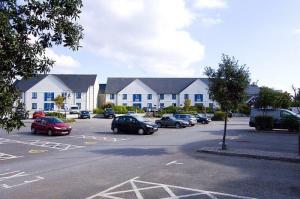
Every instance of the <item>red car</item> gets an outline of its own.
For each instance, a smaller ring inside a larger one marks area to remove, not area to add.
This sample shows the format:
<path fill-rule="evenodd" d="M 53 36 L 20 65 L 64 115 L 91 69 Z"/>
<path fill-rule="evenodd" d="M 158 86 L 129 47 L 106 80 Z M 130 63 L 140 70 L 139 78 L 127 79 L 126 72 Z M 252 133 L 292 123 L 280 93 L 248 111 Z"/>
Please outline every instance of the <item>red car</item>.
<path fill-rule="evenodd" d="M 34 119 L 42 117 L 45 117 L 45 113 L 42 111 L 36 111 L 33 113 L 33 117 L 32 118 Z"/>
<path fill-rule="evenodd" d="M 65 123 L 61 120 L 55 117 L 41 117 L 43 118 L 38 118 L 32 123 L 31 128 L 31 132 L 34 134 L 38 133 L 36 132 L 47 134 L 50 136 L 55 135 L 68 135 L 70 134 L 72 129 L 70 125 Z"/>

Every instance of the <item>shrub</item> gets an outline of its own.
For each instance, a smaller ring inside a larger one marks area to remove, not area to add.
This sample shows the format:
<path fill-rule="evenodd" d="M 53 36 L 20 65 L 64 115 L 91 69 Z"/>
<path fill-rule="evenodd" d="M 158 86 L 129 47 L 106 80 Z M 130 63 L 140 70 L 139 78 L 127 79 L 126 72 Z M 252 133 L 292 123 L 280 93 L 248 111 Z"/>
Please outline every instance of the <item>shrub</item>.
<path fill-rule="evenodd" d="M 120 114 L 124 114 L 128 112 L 126 111 L 128 111 L 126 106 L 114 106 L 113 109 L 115 112 L 115 113 Z"/>
<path fill-rule="evenodd" d="M 56 117 L 61 119 L 65 119 L 65 114 L 64 113 L 54 112 L 46 112 L 45 115 L 47 116 L 51 116 Z"/>
<path fill-rule="evenodd" d="M 210 107 L 206 107 L 206 113 L 214 113 L 213 109 Z"/>
<path fill-rule="evenodd" d="M 102 108 L 102 109 L 109 108 L 113 108 L 114 107 L 114 103 L 107 103 L 103 105 Z"/>
<path fill-rule="evenodd" d="M 75 122 L 75 119 L 73 118 L 66 118 L 68 119 L 63 118 L 63 120 L 62 118 L 63 122 L 67 123 L 71 123 Z"/>
<path fill-rule="evenodd" d="M 273 128 L 273 117 L 269 116 L 256 116 L 255 119 L 255 126 L 256 130 L 272 130 Z"/>
<path fill-rule="evenodd" d="M 214 121 L 224 121 L 225 119 L 225 112 L 220 111 L 216 111 L 214 114 L 214 115 L 211 119 Z"/>
<path fill-rule="evenodd" d="M 196 110 L 198 113 L 202 113 L 206 111 L 206 109 L 202 103 L 197 104 L 195 106 Z"/>
<path fill-rule="evenodd" d="M 94 114 L 103 114 L 104 110 L 101 108 L 95 108 L 93 111 Z"/>
<path fill-rule="evenodd" d="M 300 126 L 299 122 L 296 117 L 290 116 L 289 117 L 285 117 L 281 120 L 283 127 L 284 128 L 288 129 L 290 131 L 298 131 Z"/>
<path fill-rule="evenodd" d="M 181 107 L 171 106 L 165 108 L 162 110 L 166 113 L 170 113 L 169 114 L 173 113 L 177 113 L 183 110 Z"/>
<path fill-rule="evenodd" d="M 246 104 L 241 104 L 240 106 L 239 104 L 238 112 L 245 115 L 249 116 L 251 111 L 251 108 Z"/>

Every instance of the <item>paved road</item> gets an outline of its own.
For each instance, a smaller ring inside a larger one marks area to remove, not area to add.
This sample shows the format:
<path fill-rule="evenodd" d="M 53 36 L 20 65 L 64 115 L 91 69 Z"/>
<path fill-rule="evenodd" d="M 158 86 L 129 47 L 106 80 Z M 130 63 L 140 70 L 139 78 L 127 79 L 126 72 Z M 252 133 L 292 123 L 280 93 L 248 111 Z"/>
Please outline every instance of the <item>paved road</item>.
<path fill-rule="evenodd" d="M 70 136 L 60 136 L 52 137 L 30 134 L 30 122 L 26 121 L 26 127 L 7 136 L 2 130 L 0 134 L 0 199 L 7 199 L 50 199 L 57 198 L 61 199 L 94 198 L 120 198 L 137 199 L 174 198 L 216 198 L 300 198 L 300 164 L 222 156 L 197 153 L 196 150 L 204 146 L 214 146 L 220 142 L 223 124 L 218 122 L 184 129 L 161 129 L 155 134 L 147 136 L 121 134 L 115 135 L 110 132 L 110 120 L 100 119 L 92 119 L 90 120 L 80 120 L 72 125 L 74 130 Z M 256 148 L 266 150 L 296 152 L 296 135 L 260 133 L 255 133 L 252 129 L 248 128 L 247 119 L 233 119 L 230 123 L 228 141 L 230 147 Z"/>

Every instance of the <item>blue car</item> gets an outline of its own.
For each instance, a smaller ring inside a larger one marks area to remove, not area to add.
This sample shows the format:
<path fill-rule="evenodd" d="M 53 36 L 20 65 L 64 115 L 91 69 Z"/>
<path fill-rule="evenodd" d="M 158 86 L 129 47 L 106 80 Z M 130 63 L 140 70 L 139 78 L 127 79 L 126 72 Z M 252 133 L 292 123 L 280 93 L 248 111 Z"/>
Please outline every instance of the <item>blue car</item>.
<path fill-rule="evenodd" d="M 78 116 L 79 119 L 88 119 L 86 118 L 90 119 L 91 117 L 89 111 L 80 111 L 80 112 Z"/>

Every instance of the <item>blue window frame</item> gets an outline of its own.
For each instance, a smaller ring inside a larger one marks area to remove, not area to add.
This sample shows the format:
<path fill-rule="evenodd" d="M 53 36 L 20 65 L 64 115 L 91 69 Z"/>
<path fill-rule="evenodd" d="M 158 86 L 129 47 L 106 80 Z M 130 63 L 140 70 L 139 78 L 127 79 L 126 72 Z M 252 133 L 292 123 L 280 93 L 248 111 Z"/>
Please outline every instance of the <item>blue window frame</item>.
<path fill-rule="evenodd" d="M 45 92 L 44 95 L 44 101 L 54 101 L 54 92 Z"/>
<path fill-rule="evenodd" d="M 140 109 L 141 109 L 141 103 L 133 103 L 133 107 Z"/>
<path fill-rule="evenodd" d="M 110 94 L 110 99 L 113 100 L 115 99 L 115 95 L 114 94 Z"/>
<path fill-rule="evenodd" d="M 61 95 L 62 97 L 66 98 L 67 96 L 67 92 L 62 92 Z"/>
<path fill-rule="evenodd" d="M 164 103 L 160 103 L 160 108 L 164 108 Z"/>
<path fill-rule="evenodd" d="M 37 109 L 37 103 L 32 103 L 32 108 L 33 110 Z"/>
<path fill-rule="evenodd" d="M 133 94 L 133 101 L 136 102 L 141 102 L 142 100 L 142 95 L 140 94 Z"/>
<path fill-rule="evenodd" d="M 37 92 L 32 92 L 32 99 L 37 99 Z"/>
<path fill-rule="evenodd" d="M 54 110 L 54 103 L 44 103 L 44 110 Z"/>
<path fill-rule="evenodd" d="M 189 99 L 189 94 L 184 94 L 184 99 Z"/>
<path fill-rule="evenodd" d="M 81 99 L 81 92 L 76 92 L 75 95 L 76 95 L 76 99 Z"/>
<path fill-rule="evenodd" d="M 122 98 L 123 100 L 127 100 L 127 94 L 123 94 Z"/>
<path fill-rule="evenodd" d="M 152 108 L 152 103 L 148 103 L 147 106 L 148 108 Z"/>
<path fill-rule="evenodd" d="M 172 94 L 172 100 L 176 100 L 176 96 L 177 98 L 176 94 Z"/>
<path fill-rule="evenodd" d="M 81 110 L 81 103 L 76 103 L 76 105 L 77 105 L 79 110 Z"/>
<path fill-rule="evenodd" d="M 147 98 L 148 100 L 152 100 L 152 94 L 148 94 Z"/>
<path fill-rule="evenodd" d="M 194 99 L 195 102 L 203 102 L 203 94 L 195 94 Z"/>
<path fill-rule="evenodd" d="M 160 94 L 160 100 L 164 100 L 164 94 Z"/>

